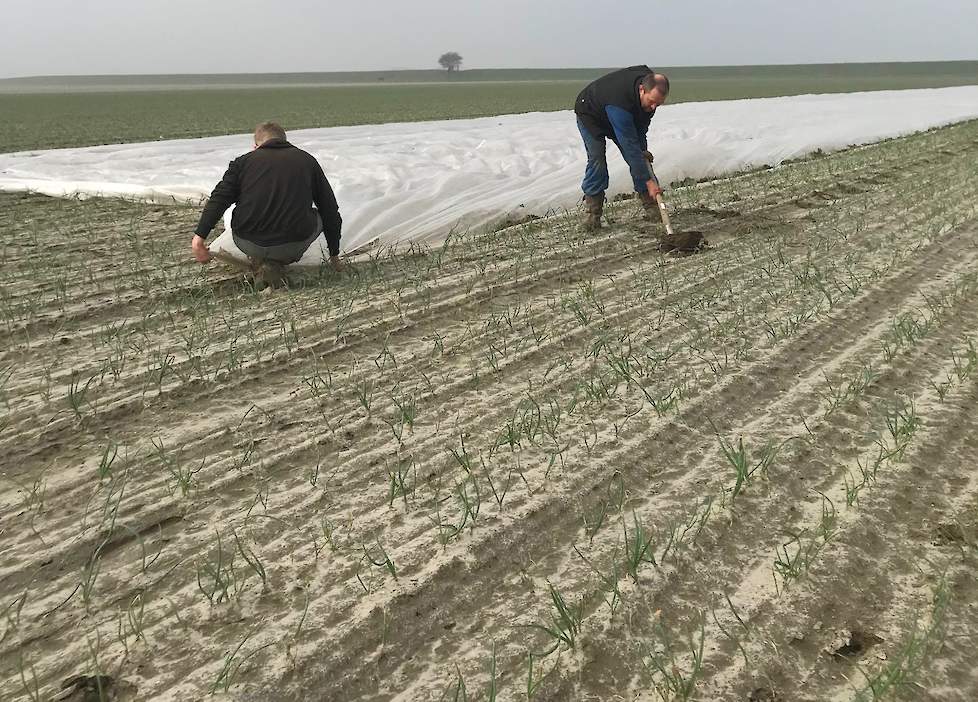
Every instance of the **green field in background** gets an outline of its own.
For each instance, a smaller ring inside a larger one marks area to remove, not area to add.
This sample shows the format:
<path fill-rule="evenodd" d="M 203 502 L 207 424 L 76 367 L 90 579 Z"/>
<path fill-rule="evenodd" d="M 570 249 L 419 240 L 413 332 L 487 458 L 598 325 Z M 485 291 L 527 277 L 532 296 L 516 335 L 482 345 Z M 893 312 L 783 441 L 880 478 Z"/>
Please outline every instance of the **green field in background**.
<path fill-rule="evenodd" d="M 467 70 L 451 77 L 438 71 L 210 76 L 120 76 L 0 80 L 0 118 L 5 125 L 0 152 L 245 133 L 261 120 L 276 119 L 288 129 L 424 120 L 467 118 L 513 113 L 570 109 L 580 87 L 608 69 Z M 802 94 L 978 84 L 978 62 L 831 64 L 818 65 L 663 68 L 673 81 L 672 102 L 715 100 Z"/>

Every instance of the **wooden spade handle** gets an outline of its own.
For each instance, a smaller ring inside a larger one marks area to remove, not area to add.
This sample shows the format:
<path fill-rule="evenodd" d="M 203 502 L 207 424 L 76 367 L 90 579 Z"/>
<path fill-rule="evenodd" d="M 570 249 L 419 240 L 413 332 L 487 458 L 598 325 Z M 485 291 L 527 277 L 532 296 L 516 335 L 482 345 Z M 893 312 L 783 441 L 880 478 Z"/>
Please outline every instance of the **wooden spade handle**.
<path fill-rule="evenodd" d="M 656 201 L 658 205 L 663 224 L 666 230 L 667 235 L 673 235 L 674 233 L 670 221 L 669 216 L 664 199 L 660 193 L 655 196 Z"/>

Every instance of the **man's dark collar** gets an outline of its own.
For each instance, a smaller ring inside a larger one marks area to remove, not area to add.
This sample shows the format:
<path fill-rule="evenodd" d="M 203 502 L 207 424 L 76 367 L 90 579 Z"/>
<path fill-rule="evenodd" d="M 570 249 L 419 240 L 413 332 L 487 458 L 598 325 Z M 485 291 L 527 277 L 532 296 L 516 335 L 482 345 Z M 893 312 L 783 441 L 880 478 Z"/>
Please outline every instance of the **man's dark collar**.
<path fill-rule="evenodd" d="M 273 138 L 265 141 L 257 148 L 283 148 L 292 146 L 287 140 L 281 139 L 277 139 Z"/>

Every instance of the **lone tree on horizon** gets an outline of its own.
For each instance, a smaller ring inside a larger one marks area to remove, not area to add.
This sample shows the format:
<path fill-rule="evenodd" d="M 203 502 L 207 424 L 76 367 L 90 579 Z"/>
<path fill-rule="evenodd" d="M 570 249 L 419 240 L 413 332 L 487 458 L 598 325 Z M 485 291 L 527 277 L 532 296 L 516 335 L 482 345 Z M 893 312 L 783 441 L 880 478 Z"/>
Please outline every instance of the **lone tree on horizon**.
<path fill-rule="evenodd" d="M 463 59 L 461 55 L 454 51 L 445 53 L 437 60 L 439 64 L 450 72 L 459 71 Z"/>

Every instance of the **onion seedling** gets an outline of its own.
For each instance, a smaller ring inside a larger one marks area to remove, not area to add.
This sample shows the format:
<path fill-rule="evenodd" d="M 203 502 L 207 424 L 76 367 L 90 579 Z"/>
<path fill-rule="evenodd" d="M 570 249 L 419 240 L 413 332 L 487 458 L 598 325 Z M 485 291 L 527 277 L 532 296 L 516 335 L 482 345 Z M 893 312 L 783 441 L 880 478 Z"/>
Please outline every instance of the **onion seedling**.
<path fill-rule="evenodd" d="M 554 652 L 562 645 L 570 649 L 575 647 L 582 626 L 585 607 L 585 600 L 583 595 L 575 602 L 569 603 L 555 586 L 548 582 L 548 587 L 551 600 L 552 610 L 550 614 L 550 623 L 546 625 L 536 624 L 528 625 L 528 628 L 540 631 L 546 634 L 552 642 L 550 648 L 537 655 L 546 656 Z"/>
<path fill-rule="evenodd" d="M 459 664 L 455 664 L 456 676 L 455 681 L 451 683 L 445 693 L 441 696 L 441 700 L 449 699 L 453 702 L 468 702 L 467 690 L 463 676 L 458 665 Z"/>
<path fill-rule="evenodd" d="M 622 520 L 625 554 L 625 566 L 627 572 L 635 582 L 638 582 L 639 569 L 643 563 L 649 563 L 654 566 L 659 567 L 654 555 L 653 541 L 654 535 L 647 532 L 645 527 L 639 521 L 637 514 L 633 510 L 633 531 L 629 535 L 625 519 Z"/>
<path fill-rule="evenodd" d="M 688 644 L 690 656 L 691 670 L 685 673 L 679 664 L 679 660 L 669 644 L 665 629 L 659 624 L 659 637 L 662 641 L 662 646 L 648 652 L 652 669 L 658 674 L 660 680 L 655 682 L 655 688 L 663 699 L 685 701 L 692 698 L 697 681 L 703 673 L 704 645 L 705 641 L 705 622 L 701 617 L 699 627 L 699 642 L 696 641 L 695 635 L 691 635 Z"/>
<path fill-rule="evenodd" d="M 247 564 L 260 578 L 262 582 L 262 592 L 268 592 L 268 580 L 266 571 L 259 557 L 251 548 L 244 545 L 238 536 L 237 532 L 232 527 L 231 531 L 237 547 L 238 551 Z"/>
<path fill-rule="evenodd" d="M 88 401 L 87 396 L 91 386 L 95 380 L 95 376 L 89 377 L 87 381 L 82 385 L 77 373 L 73 371 L 70 382 L 67 399 L 70 407 L 78 420 L 83 419 L 82 409 Z"/>
<path fill-rule="evenodd" d="M 26 664 L 23 655 L 23 650 L 18 650 L 18 665 L 21 683 L 24 691 L 28 698 L 32 702 L 42 702 L 42 698 L 40 692 L 40 687 L 33 664 Z M 32 680 L 28 681 L 27 673 L 28 666 Z"/>
<path fill-rule="evenodd" d="M 373 556 L 365 544 L 360 544 L 364 554 L 363 559 L 371 563 L 372 565 L 386 569 L 396 581 L 398 578 L 397 571 L 393 561 L 379 539 L 375 539 L 375 543 L 380 553 L 379 556 Z"/>

